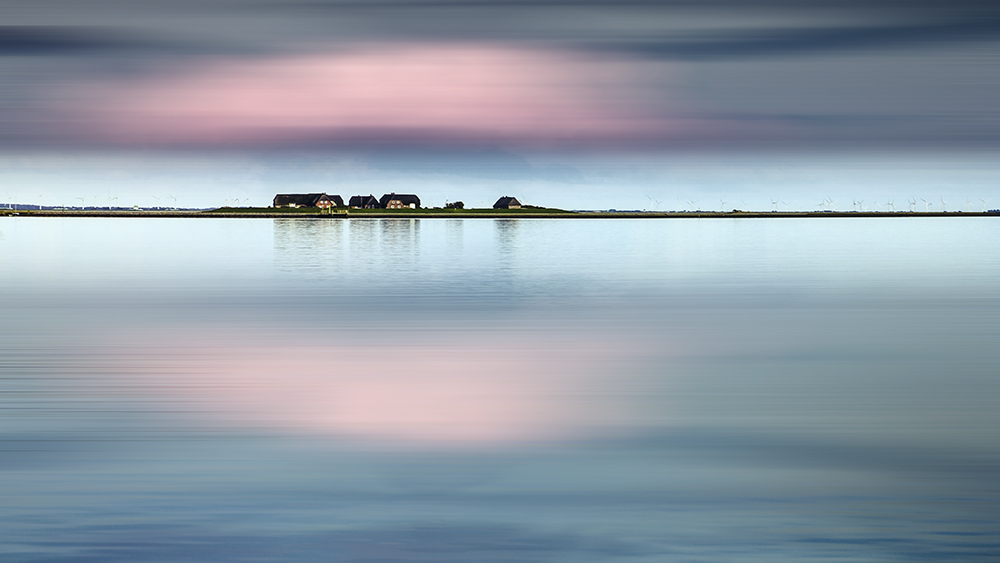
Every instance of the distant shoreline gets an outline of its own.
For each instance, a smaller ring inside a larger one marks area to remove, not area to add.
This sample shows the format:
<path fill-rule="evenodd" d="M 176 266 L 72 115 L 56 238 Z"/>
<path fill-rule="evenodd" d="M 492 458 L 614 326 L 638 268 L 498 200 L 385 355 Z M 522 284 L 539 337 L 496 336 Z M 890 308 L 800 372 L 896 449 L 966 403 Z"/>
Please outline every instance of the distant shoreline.
<path fill-rule="evenodd" d="M 723 212 L 701 211 L 659 212 L 613 211 L 574 211 L 537 209 L 523 210 L 443 210 L 437 209 L 415 210 L 350 210 L 332 213 L 308 212 L 282 212 L 268 211 L 265 207 L 247 211 L 231 210 L 221 211 L 203 210 L 17 210 L 0 209 L 0 216 L 41 217 L 195 218 L 263 218 L 331 219 L 404 218 L 408 219 L 429 218 L 498 218 L 502 219 L 521 218 L 596 219 L 702 219 L 725 218 L 767 219 L 786 218 L 865 218 L 942 217 L 1000 217 L 1000 211 L 972 212 L 955 211 L 945 212 L 838 212 L 821 211 L 801 212 Z"/>

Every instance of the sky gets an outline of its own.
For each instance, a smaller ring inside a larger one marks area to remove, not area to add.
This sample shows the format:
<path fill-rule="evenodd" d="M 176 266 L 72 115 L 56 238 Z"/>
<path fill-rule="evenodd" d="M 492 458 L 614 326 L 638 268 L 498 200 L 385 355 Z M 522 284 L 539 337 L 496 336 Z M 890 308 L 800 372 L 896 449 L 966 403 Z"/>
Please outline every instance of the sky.
<path fill-rule="evenodd" d="M 586 209 L 859 208 L 907 209 L 977 209 L 1000 206 L 1000 169 L 994 161 L 1000 130 L 996 93 L 1000 82 L 1000 7 L 988 2 L 813 1 L 645 1 L 395 0 L 143 2 L 43 0 L 3 2 L 0 18 L 0 199 L 47 205 L 266 205 L 276 192 L 322 191 L 344 195 L 417 192 L 428 206 L 462 199 L 470 206 L 488 205 L 500 195 L 514 195 L 536 205 Z"/>

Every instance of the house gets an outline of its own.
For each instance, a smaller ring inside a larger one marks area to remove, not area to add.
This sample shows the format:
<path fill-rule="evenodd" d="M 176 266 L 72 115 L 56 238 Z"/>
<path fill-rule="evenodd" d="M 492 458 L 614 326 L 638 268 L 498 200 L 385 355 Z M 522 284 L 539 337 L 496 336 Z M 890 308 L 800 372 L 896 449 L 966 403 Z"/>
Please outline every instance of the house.
<path fill-rule="evenodd" d="M 277 208 L 280 207 L 294 208 L 305 207 L 316 207 L 326 209 L 335 205 L 334 201 L 331 197 L 324 193 L 314 193 L 310 194 L 277 194 L 273 201 L 273 207 Z M 340 205 L 344 204 L 339 196 L 332 196 L 340 201 Z"/>
<path fill-rule="evenodd" d="M 410 194 L 398 194 L 393 193 L 383 195 L 379 201 L 380 207 L 388 209 L 398 209 L 409 208 L 414 209 L 420 207 L 420 200 L 416 195 Z"/>
<path fill-rule="evenodd" d="M 379 200 L 372 195 L 365 196 L 359 195 L 350 197 L 348 206 L 352 208 L 371 209 L 381 207 Z"/>
<path fill-rule="evenodd" d="M 343 198 L 339 195 L 328 195 L 328 197 L 335 206 L 343 208 L 345 206 Z"/>
<path fill-rule="evenodd" d="M 505 196 L 498 199 L 496 203 L 493 206 L 494 209 L 521 209 L 521 204 L 515 197 Z"/>

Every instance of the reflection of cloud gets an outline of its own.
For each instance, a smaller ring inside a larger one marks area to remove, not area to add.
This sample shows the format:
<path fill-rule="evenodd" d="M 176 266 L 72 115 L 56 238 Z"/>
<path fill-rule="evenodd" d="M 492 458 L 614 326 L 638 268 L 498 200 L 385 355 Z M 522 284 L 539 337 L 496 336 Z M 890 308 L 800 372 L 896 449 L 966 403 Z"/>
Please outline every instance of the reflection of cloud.
<path fill-rule="evenodd" d="M 358 345 L 278 345 L 254 346 L 222 344 L 190 347 L 176 341 L 169 351 L 170 360 L 129 367 L 128 383 L 139 397 L 148 393 L 152 400 L 184 405 L 218 423 L 323 433 L 341 436 L 438 443 L 484 443 L 543 440 L 570 437 L 585 429 L 614 423 L 621 418 L 607 402 L 595 401 L 613 376 L 618 387 L 624 384 L 626 364 L 616 363 L 629 356 L 624 346 L 551 336 L 531 340 L 498 333 L 474 338 L 455 336 L 446 343 L 423 343 L 403 338 Z M 161 357 L 139 344 L 137 355 L 149 358 Z M 615 364 L 614 374 L 604 371 Z"/>
<path fill-rule="evenodd" d="M 635 65 L 550 51 L 468 44 L 443 46 L 421 45 L 398 48 L 376 48 L 342 53 L 244 59 L 223 59 L 185 67 L 182 71 L 84 86 L 70 91 L 70 100 L 61 106 L 84 133 L 109 142 L 141 142 L 171 144 L 257 144 L 356 140 L 385 141 L 457 141 L 568 142 L 635 141 L 675 137 L 695 133 L 696 125 L 669 107 Z"/>

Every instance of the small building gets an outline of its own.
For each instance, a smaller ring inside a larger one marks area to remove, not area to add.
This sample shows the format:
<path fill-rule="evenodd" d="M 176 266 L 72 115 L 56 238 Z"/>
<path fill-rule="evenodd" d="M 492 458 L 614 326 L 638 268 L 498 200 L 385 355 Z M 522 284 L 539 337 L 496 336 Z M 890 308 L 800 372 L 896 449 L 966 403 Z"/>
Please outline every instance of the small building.
<path fill-rule="evenodd" d="M 521 209 L 521 204 L 515 197 L 505 196 L 498 199 L 496 203 L 493 206 L 494 209 Z"/>
<path fill-rule="evenodd" d="M 315 207 L 323 209 L 327 209 L 335 205 L 334 201 L 331 197 L 324 193 L 314 193 L 310 194 L 277 194 L 273 201 L 273 207 L 277 208 L 282 207 L 288 208 Z M 340 205 L 344 204 L 339 196 L 332 196 L 340 200 Z"/>
<path fill-rule="evenodd" d="M 379 199 L 380 207 L 388 209 L 401 209 L 408 208 L 415 209 L 420 207 L 420 201 L 418 197 L 412 194 L 398 194 L 393 193 L 384 195 Z"/>
<path fill-rule="evenodd" d="M 367 196 L 360 195 L 352 196 L 349 200 L 349 207 L 353 208 L 368 209 L 381 208 L 380 201 L 371 194 Z"/>

